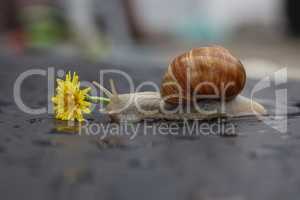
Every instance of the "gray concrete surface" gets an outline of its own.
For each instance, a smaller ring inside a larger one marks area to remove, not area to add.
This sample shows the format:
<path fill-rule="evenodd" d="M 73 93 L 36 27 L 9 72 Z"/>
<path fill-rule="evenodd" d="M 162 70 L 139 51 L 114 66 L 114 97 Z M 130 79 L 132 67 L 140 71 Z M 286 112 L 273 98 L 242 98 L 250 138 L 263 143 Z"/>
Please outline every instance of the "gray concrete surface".
<path fill-rule="evenodd" d="M 232 137 L 210 136 L 185 136 L 180 133 L 176 135 L 145 135 L 141 131 L 134 140 L 130 140 L 125 136 L 114 136 L 101 140 L 95 136 L 78 136 L 74 130 L 66 129 L 66 123 L 54 120 L 52 115 L 33 116 L 21 112 L 14 103 L 12 94 L 12 86 L 17 76 L 27 69 L 54 66 L 58 69 L 67 69 L 78 71 L 82 80 L 97 80 L 96 70 L 108 68 L 121 68 L 134 77 L 135 83 L 140 83 L 145 80 L 153 81 L 159 83 L 163 70 L 154 64 L 137 63 L 131 66 L 113 66 L 108 63 L 93 64 L 75 58 L 71 59 L 62 58 L 57 56 L 14 56 L 7 54 L 0 57 L 0 198 L 5 200 L 16 199 L 73 199 L 157 199 L 189 199 L 193 200 L 212 199 L 232 200 L 269 199 L 298 199 L 300 194 L 300 175 L 298 167 L 300 166 L 300 135 L 299 131 L 300 119 L 299 109 L 300 101 L 299 89 L 300 82 L 291 81 L 281 87 L 288 88 L 289 113 L 288 118 L 288 132 L 283 134 L 279 132 L 255 118 L 247 118 L 231 120 L 236 128 L 237 136 Z M 47 102 L 47 84 L 45 79 L 40 77 L 34 77 L 25 81 L 22 90 L 22 96 L 27 105 L 34 107 L 46 106 Z M 266 99 L 268 109 L 272 111 L 274 104 L 274 87 L 261 93 L 261 98 Z M 108 124 L 109 120 L 106 116 L 95 113 L 87 118 L 92 122 Z M 248 80 L 244 94 L 248 96 L 257 80 Z M 118 91 L 127 92 L 127 86 L 117 79 Z M 161 122 L 148 122 L 155 126 Z"/>

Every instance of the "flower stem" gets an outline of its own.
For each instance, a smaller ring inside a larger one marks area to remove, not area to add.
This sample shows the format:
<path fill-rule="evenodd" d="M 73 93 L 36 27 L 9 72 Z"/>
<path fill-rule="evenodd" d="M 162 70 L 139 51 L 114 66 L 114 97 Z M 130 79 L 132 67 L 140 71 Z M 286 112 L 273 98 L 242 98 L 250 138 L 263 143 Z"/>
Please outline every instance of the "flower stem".
<path fill-rule="evenodd" d="M 95 103 L 101 103 L 105 105 L 109 103 L 110 103 L 110 99 L 109 98 L 94 96 L 87 96 L 87 99 Z"/>

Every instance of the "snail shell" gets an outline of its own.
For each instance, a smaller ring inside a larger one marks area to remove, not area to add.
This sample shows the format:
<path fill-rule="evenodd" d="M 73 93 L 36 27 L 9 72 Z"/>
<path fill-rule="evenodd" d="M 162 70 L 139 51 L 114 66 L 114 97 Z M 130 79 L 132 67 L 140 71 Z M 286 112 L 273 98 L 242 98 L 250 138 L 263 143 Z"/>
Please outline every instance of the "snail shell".
<path fill-rule="evenodd" d="M 232 99 L 240 93 L 244 87 L 246 79 L 246 75 L 245 70 L 241 62 L 236 58 L 225 48 L 218 46 L 213 46 L 209 47 L 195 48 L 177 57 L 172 61 L 163 77 L 160 91 L 161 95 L 165 102 L 172 103 L 177 103 L 181 102 L 185 103 L 188 101 L 198 100 L 209 97 L 210 99 L 214 94 L 214 98 L 219 99 L 223 98 L 223 99 L 228 100 Z"/>

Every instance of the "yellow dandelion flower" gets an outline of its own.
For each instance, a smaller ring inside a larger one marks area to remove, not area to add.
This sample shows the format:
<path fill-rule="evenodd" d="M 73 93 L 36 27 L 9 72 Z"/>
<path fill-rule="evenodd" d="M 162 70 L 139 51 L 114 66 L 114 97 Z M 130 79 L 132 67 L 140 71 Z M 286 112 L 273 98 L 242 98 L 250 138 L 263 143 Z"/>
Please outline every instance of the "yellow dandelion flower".
<path fill-rule="evenodd" d="M 57 79 L 57 83 L 58 85 L 56 89 L 56 96 L 52 97 L 52 101 L 54 105 L 55 117 L 57 119 L 66 120 L 70 120 L 75 121 L 73 120 L 83 121 L 83 113 L 87 114 L 91 112 L 89 108 L 90 108 L 91 103 L 85 100 L 88 98 L 88 93 L 90 90 L 90 88 L 80 89 L 80 83 L 78 79 L 78 75 L 74 72 L 72 77 L 70 71 L 66 76 L 66 80 Z"/>

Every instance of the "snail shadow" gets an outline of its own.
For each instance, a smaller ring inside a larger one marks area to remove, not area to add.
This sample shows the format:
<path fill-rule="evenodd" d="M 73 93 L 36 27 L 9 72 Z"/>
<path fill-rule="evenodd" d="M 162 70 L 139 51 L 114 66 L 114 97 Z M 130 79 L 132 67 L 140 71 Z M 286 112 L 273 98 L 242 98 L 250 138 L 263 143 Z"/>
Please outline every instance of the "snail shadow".
<path fill-rule="evenodd" d="M 203 137 L 235 137 L 239 136 L 236 122 L 232 118 L 224 117 L 213 118 L 200 120 L 192 120 L 188 119 L 174 120 L 145 120 L 148 126 L 153 126 L 155 131 L 154 135 L 160 135 L 166 137 L 173 138 L 181 140 L 197 140 Z"/>

